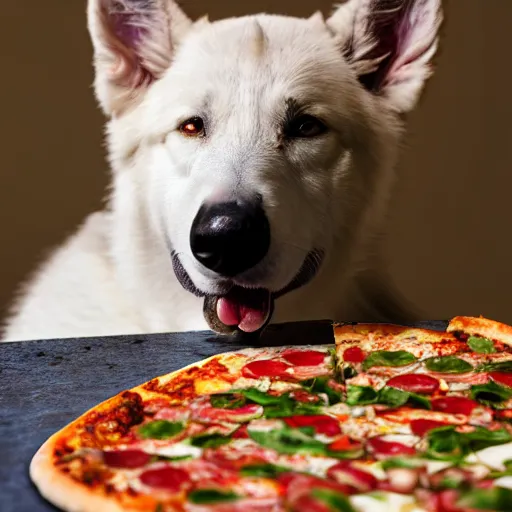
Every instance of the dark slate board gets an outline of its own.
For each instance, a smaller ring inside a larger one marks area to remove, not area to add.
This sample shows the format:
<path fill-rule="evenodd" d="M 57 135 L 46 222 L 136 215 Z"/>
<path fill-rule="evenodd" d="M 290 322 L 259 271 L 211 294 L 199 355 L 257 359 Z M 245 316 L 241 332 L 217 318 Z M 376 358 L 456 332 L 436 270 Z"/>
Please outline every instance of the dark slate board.
<path fill-rule="evenodd" d="M 28 478 L 28 466 L 32 457 L 42 443 L 55 432 L 90 408 L 119 392 L 218 353 L 254 346 L 275 346 L 293 344 L 319 344 L 332 342 L 331 322 L 316 322 L 269 326 L 260 340 L 251 336 L 220 337 L 208 332 L 111 337 L 88 339 L 50 340 L 0 344 L 0 512 L 40 512 L 57 510 L 40 497 Z M 446 322 L 423 322 L 417 325 L 443 330 Z"/>

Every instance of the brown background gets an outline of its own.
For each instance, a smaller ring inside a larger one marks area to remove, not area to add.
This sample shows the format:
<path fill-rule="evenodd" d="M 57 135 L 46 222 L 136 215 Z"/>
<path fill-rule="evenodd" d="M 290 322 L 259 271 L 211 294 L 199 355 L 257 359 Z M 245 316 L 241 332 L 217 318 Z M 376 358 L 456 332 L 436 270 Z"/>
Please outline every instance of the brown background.
<path fill-rule="evenodd" d="M 436 74 L 420 106 L 411 119 L 409 134 L 400 167 L 401 178 L 392 206 L 388 248 L 392 272 L 402 292 L 421 308 L 425 318 L 440 318 L 456 314 L 483 314 L 512 323 L 509 295 L 512 289 L 511 240 L 512 98 L 510 94 L 512 38 L 512 0 L 451 0 L 446 6 L 445 36 Z M 88 212 L 100 207 L 108 177 L 102 145 L 102 116 L 95 105 L 92 89 L 91 49 L 85 26 L 85 2 L 76 0 L 33 0 L 29 2 L 6 2 L 2 7 L 0 94 L 1 116 L 0 224 L 3 236 L 1 254 L 0 308 L 4 311 L 16 286 L 48 251 L 72 231 Z M 319 7 L 328 13 L 331 1 L 268 0 L 234 1 L 184 0 L 183 5 L 193 18 L 209 12 L 212 18 L 264 11 L 307 16 Z"/>

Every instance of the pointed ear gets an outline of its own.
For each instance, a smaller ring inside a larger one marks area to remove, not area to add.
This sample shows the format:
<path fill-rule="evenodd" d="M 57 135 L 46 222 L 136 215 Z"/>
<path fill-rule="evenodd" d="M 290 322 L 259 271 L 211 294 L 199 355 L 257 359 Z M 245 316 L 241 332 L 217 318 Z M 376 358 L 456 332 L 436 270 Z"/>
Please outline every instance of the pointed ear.
<path fill-rule="evenodd" d="M 357 74 L 361 83 L 370 91 L 384 98 L 392 109 L 400 113 L 405 113 L 413 109 L 418 100 L 425 82 L 431 73 L 431 61 L 437 49 L 439 28 L 442 20 L 441 0 L 348 0 L 338 8 L 327 22 L 328 25 L 338 39 L 345 56 Z"/>
<path fill-rule="evenodd" d="M 94 49 L 95 83 L 96 95 L 104 111 L 110 115 L 120 114 L 132 102 L 137 100 L 151 83 L 161 77 L 170 65 L 175 47 L 193 24 L 173 0 L 88 0 L 88 25 Z"/>

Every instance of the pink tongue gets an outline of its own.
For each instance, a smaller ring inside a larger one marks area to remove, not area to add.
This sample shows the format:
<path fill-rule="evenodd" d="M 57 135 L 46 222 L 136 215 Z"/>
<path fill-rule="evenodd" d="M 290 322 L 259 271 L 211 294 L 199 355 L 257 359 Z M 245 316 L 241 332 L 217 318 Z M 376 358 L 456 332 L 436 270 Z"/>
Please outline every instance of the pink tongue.
<path fill-rule="evenodd" d="M 222 323 L 228 326 L 238 325 L 239 329 L 248 333 L 257 331 L 264 325 L 270 312 L 270 296 L 257 307 L 250 307 L 228 296 L 224 297 L 220 297 L 217 302 L 217 316 Z"/>

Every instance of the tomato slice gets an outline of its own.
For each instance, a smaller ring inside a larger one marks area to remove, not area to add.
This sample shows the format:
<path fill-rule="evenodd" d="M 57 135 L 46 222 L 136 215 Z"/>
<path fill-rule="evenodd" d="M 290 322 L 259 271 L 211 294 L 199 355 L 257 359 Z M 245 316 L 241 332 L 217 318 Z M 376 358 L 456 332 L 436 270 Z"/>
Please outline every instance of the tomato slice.
<path fill-rule="evenodd" d="M 103 452 L 103 460 L 106 465 L 113 468 L 122 468 L 129 469 L 142 467 L 149 463 L 151 459 L 151 455 L 140 450 L 117 450 L 115 451 L 107 451 Z"/>
<path fill-rule="evenodd" d="M 157 469 L 149 470 L 141 474 L 139 478 L 143 484 L 151 487 L 168 490 L 174 492 L 178 492 L 185 484 L 190 482 L 190 477 L 188 473 L 182 469 L 170 467 L 164 467 Z"/>
<path fill-rule="evenodd" d="M 424 419 L 415 419 L 410 422 L 410 426 L 413 433 L 418 436 L 422 437 L 428 432 L 433 429 L 449 425 L 449 424 L 444 422 L 432 420 Z"/>
<path fill-rule="evenodd" d="M 302 351 L 298 350 L 289 350 L 282 353 L 281 356 L 284 360 L 296 366 L 317 366 L 321 364 L 325 361 L 326 355 L 325 353 L 313 350 L 306 350 Z"/>
<path fill-rule="evenodd" d="M 360 347 L 350 347 L 343 352 L 343 358 L 344 362 L 353 363 L 360 363 L 364 361 L 366 357 L 365 353 L 363 351 Z"/>
<path fill-rule="evenodd" d="M 512 373 L 502 372 L 497 371 L 495 372 L 490 372 L 489 377 L 494 381 L 499 384 L 503 385 L 507 387 L 512 387 Z"/>
<path fill-rule="evenodd" d="M 295 416 L 284 418 L 284 420 L 288 426 L 295 428 L 308 427 L 314 427 L 316 434 L 323 434 L 330 437 L 333 437 L 341 434 L 341 429 L 339 423 L 336 419 L 326 415 L 310 415 L 308 416 Z"/>
<path fill-rule="evenodd" d="M 242 375 L 249 378 L 272 377 L 278 377 L 291 376 L 285 371 L 291 366 L 283 362 L 274 360 L 259 360 L 248 363 L 242 368 Z"/>
<path fill-rule="evenodd" d="M 471 399 L 464 397 L 449 396 L 433 400 L 431 404 L 434 411 L 449 413 L 454 414 L 463 414 L 469 416 L 472 412 L 474 408 L 478 406 L 478 403 Z"/>
<path fill-rule="evenodd" d="M 398 442 L 385 441 L 379 437 L 373 437 L 368 440 L 368 446 L 372 449 L 375 454 L 379 455 L 388 456 L 411 455 L 416 454 L 416 450 L 413 448 Z"/>
<path fill-rule="evenodd" d="M 403 374 L 392 378 L 387 381 L 387 385 L 393 387 L 406 391 L 414 393 L 427 394 L 434 394 L 439 388 L 440 384 L 438 379 L 428 375 L 420 374 L 414 374 Z"/>

